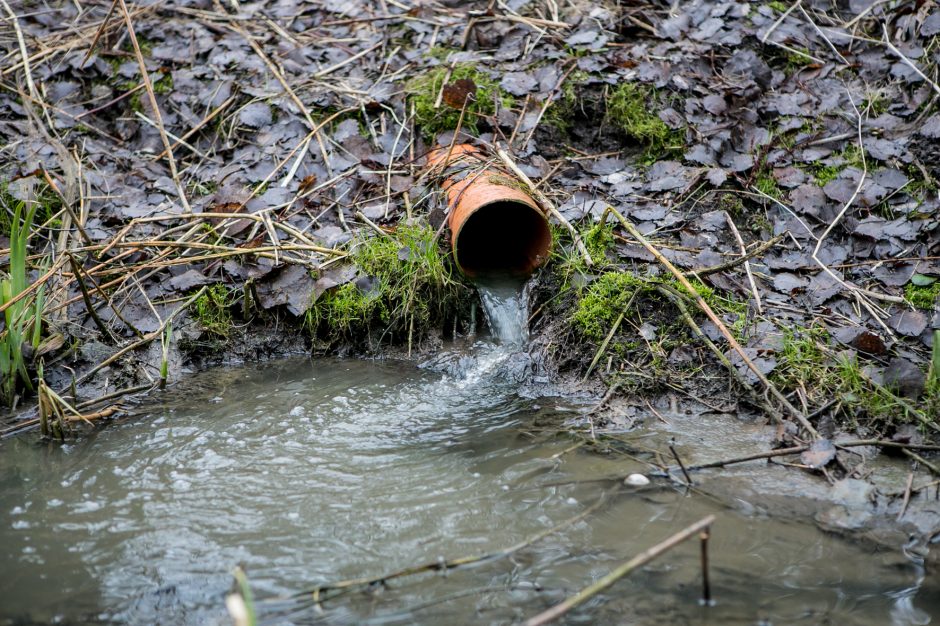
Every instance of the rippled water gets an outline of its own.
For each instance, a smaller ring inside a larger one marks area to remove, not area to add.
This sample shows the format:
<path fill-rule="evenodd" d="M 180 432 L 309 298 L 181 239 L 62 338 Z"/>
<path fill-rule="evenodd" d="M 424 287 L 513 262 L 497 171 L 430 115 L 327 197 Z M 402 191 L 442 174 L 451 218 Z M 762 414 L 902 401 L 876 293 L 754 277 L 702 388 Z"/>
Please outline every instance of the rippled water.
<path fill-rule="evenodd" d="M 896 552 L 877 553 L 820 532 L 810 525 L 772 519 L 751 507 L 745 514 L 663 484 L 639 492 L 593 478 L 638 470 L 628 459 L 585 452 L 547 429 L 581 408 L 556 398 L 529 399 L 518 396 L 506 370 L 512 352 L 478 344 L 470 353 L 440 357 L 428 370 L 398 361 L 298 360 L 210 372 L 157 398 L 142 414 L 63 446 L 39 444 L 32 435 L 0 443 L 0 623 L 228 624 L 223 599 L 232 586 L 231 569 L 239 563 L 247 570 L 263 623 L 396 624 L 507 624 L 535 614 L 614 568 L 619 563 L 710 512 L 718 514 L 711 547 L 715 607 L 699 607 L 698 544 L 683 545 L 567 616 L 567 623 L 692 624 L 919 624 L 940 613 L 940 596 L 935 580 L 918 590 L 923 572 Z M 447 573 L 399 579 L 367 590 L 359 589 L 316 606 L 307 600 L 273 600 L 330 580 L 385 574 L 419 563 L 501 550 L 583 512 L 611 488 L 615 490 L 594 514 L 511 555 Z"/>

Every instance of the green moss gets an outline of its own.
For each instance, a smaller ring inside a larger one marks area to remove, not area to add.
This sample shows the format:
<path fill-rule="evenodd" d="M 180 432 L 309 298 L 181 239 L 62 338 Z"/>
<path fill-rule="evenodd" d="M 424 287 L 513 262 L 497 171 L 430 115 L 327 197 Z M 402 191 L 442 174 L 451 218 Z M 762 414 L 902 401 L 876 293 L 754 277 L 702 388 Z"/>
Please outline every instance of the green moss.
<path fill-rule="evenodd" d="M 619 128 L 626 134 L 646 146 L 646 161 L 652 161 L 673 152 L 682 147 L 681 133 L 672 130 L 654 113 L 658 108 L 658 95 L 655 89 L 643 84 L 624 82 L 608 97 L 607 108 L 607 118 L 610 123 Z"/>
<path fill-rule="evenodd" d="M 849 167 L 859 169 L 863 169 L 864 165 L 863 158 L 863 153 L 857 144 L 853 143 L 847 146 L 841 151 L 833 154 L 827 159 L 831 164 L 824 164 L 818 163 L 809 165 L 807 169 L 814 177 L 818 185 L 822 187 L 839 177 L 844 170 Z"/>
<path fill-rule="evenodd" d="M 551 224 L 553 245 L 550 266 L 559 282 L 559 291 L 566 291 L 581 277 L 603 268 L 609 264 L 608 253 L 614 245 L 613 226 L 597 224 L 589 228 L 584 228 L 579 231 L 579 236 L 587 249 L 594 265 L 593 269 L 589 268 L 584 258 L 575 245 L 569 231 L 555 224 Z"/>
<path fill-rule="evenodd" d="M 305 323 L 310 330 L 315 331 L 324 328 L 328 328 L 331 335 L 342 336 L 351 336 L 366 329 L 368 325 L 377 320 L 386 321 L 388 317 L 388 311 L 379 292 L 365 293 L 354 283 L 347 283 L 329 292 L 319 299 L 306 315 Z"/>
<path fill-rule="evenodd" d="M 928 285 L 919 286 L 910 283 L 905 286 L 905 298 L 914 306 L 921 309 L 932 310 L 940 298 L 940 279 Z"/>
<path fill-rule="evenodd" d="M 754 180 L 754 186 L 763 193 L 771 197 L 778 199 L 782 198 L 782 192 L 775 177 L 768 169 L 761 169 Z"/>
<path fill-rule="evenodd" d="M 154 93 L 158 95 L 166 95 L 172 92 L 174 87 L 172 75 L 169 73 L 165 74 L 152 84 Z"/>
<path fill-rule="evenodd" d="M 823 328 L 815 328 L 796 330 L 788 329 L 784 331 L 782 348 L 778 351 L 777 356 L 778 365 L 772 373 L 771 378 L 774 382 L 784 388 L 791 389 L 810 381 L 816 381 L 820 384 L 830 385 L 832 381 L 819 379 L 821 374 L 829 376 L 825 369 L 827 358 L 821 344 L 829 343 L 829 333 Z"/>
<path fill-rule="evenodd" d="M 872 419 L 888 423 L 908 423 L 914 421 L 916 406 L 900 398 L 890 389 L 876 383 L 869 377 L 864 375 L 856 355 L 849 353 L 842 353 L 835 356 L 834 380 L 836 388 L 835 395 L 848 408 L 861 413 Z"/>
<path fill-rule="evenodd" d="M 628 272 L 613 271 L 602 274 L 589 285 L 578 301 L 571 319 L 572 323 L 586 338 L 596 341 L 602 340 L 608 333 L 620 314 L 624 312 L 627 304 L 638 289 L 648 289 L 649 283 Z"/>
<path fill-rule="evenodd" d="M 425 56 L 440 61 L 446 61 L 450 54 L 459 51 L 458 49 L 446 46 L 436 45 L 425 52 Z"/>
<path fill-rule="evenodd" d="M 833 355 L 829 347 L 831 340 L 828 332 L 820 327 L 799 329 L 788 329 L 784 331 L 782 348 L 777 352 L 777 366 L 770 375 L 770 380 L 786 393 L 799 389 L 806 394 L 810 403 L 820 403 L 835 397 L 845 415 L 853 416 L 860 414 L 880 422 L 908 422 L 914 420 L 917 408 L 913 403 L 901 399 L 890 389 L 876 383 L 864 373 L 856 355 L 850 351 Z"/>
<path fill-rule="evenodd" d="M 741 198 L 737 194 L 725 192 L 718 195 L 718 208 L 726 212 L 733 217 L 742 215 L 744 212 L 744 204 Z"/>
<path fill-rule="evenodd" d="M 349 283 L 322 295 L 307 313 L 306 324 L 309 330 L 331 339 L 352 338 L 380 323 L 393 335 L 413 331 L 421 336 L 434 323 L 442 321 L 448 313 L 460 307 L 469 292 L 465 284 L 454 275 L 434 229 L 427 225 L 404 225 L 388 236 L 375 236 L 359 240 L 351 251 L 351 259 L 362 274 L 372 278 L 372 285 L 361 290 L 355 283 Z"/>
<path fill-rule="evenodd" d="M 847 146 L 843 150 L 840 155 L 844 162 L 844 167 L 851 167 L 857 169 L 864 169 L 864 154 L 862 148 L 860 148 L 858 144 L 853 142 Z"/>
<path fill-rule="evenodd" d="M 204 197 L 212 194 L 217 191 L 219 186 L 217 181 L 212 180 L 204 181 L 200 181 L 193 179 L 189 182 L 188 190 L 188 194 L 193 197 Z"/>
<path fill-rule="evenodd" d="M 906 187 L 905 190 L 910 196 L 917 199 L 922 202 L 926 200 L 928 195 L 937 191 L 937 186 L 935 181 L 926 177 L 924 172 L 914 164 L 912 163 L 905 166 L 904 170 L 910 181 Z"/>
<path fill-rule="evenodd" d="M 843 168 L 839 166 L 829 165 L 823 165 L 825 166 L 820 166 L 814 169 L 814 176 L 818 185 L 822 187 L 834 180 L 838 177 Z"/>
<path fill-rule="evenodd" d="M 791 50 L 783 50 L 785 59 L 784 70 L 788 73 L 793 73 L 800 70 L 814 61 L 807 48 L 804 47 Z"/>
<path fill-rule="evenodd" d="M 574 70 L 563 83 L 560 92 L 543 115 L 542 122 L 552 126 L 564 133 L 568 133 L 571 128 L 572 119 L 576 114 L 579 107 L 578 87 L 589 79 L 590 75 L 586 72 L 579 70 Z"/>
<path fill-rule="evenodd" d="M 226 339 L 230 334 L 233 323 L 231 308 L 235 301 L 236 292 L 222 284 L 216 284 L 209 287 L 190 305 L 190 309 L 195 319 L 205 331 Z"/>
<path fill-rule="evenodd" d="M 54 217 L 62 210 L 62 200 L 48 184 L 42 182 L 37 185 L 33 201 L 37 205 L 32 223 L 37 227 L 43 226 L 53 228 L 60 226 L 62 222 Z M 9 182 L 0 182 L 0 235 L 11 236 L 13 208 L 20 202 L 9 192 Z"/>
<path fill-rule="evenodd" d="M 867 110 L 871 116 L 878 116 L 888 111 L 890 103 L 886 97 L 879 93 L 876 93 L 863 100 L 861 108 L 862 111 Z"/>
<path fill-rule="evenodd" d="M 593 262 L 597 266 L 605 266 L 609 261 L 607 254 L 612 248 L 615 242 L 612 225 L 607 224 L 597 224 L 582 233 L 582 240 Z"/>
<path fill-rule="evenodd" d="M 611 271 L 600 275 L 581 293 L 571 319 L 575 327 L 588 339 L 597 340 L 604 338 L 617 318 L 624 310 L 627 304 L 635 293 L 654 295 L 658 298 L 657 289 L 663 285 L 684 294 L 689 292 L 677 280 L 646 277 L 639 277 L 629 272 L 619 271 Z M 734 314 L 736 318 L 730 329 L 740 336 L 746 317 L 747 304 L 728 296 L 722 295 L 712 288 L 698 281 L 691 281 L 696 292 L 718 315 Z"/>
<path fill-rule="evenodd" d="M 475 98 L 468 103 L 462 127 L 472 133 L 478 132 L 477 124 L 480 117 L 493 115 L 496 111 L 496 100 L 504 109 L 513 106 L 513 98 L 501 90 L 497 82 L 471 64 L 465 63 L 456 65 L 452 70 L 448 80 L 447 68 L 439 67 L 410 82 L 407 88 L 411 102 L 414 106 L 416 121 L 426 139 L 432 140 L 442 132 L 455 129 L 459 120 L 461 111 L 443 103 L 436 109 L 434 105 L 446 79 L 451 83 L 464 79 L 472 80 L 477 88 Z"/>
<path fill-rule="evenodd" d="M 786 3 L 778 0 L 773 0 L 767 3 L 767 6 L 774 10 L 778 12 L 783 13 L 787 11 L 789 7 Z"/>

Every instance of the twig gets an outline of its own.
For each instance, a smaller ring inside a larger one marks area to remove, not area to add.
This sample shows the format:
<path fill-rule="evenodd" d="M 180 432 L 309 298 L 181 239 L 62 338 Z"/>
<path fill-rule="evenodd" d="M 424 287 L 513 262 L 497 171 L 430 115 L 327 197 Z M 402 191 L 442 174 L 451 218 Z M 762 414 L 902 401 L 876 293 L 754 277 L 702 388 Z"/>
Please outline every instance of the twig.
<path fill-rule="evenodd" d="M 156 125 L 165 149 L 166 155 L 172 178 L 176 187 L 179 198 L 186 212 L 191 213 L 192 209 L 189 203 L 180 179 L 170 142 L 164 124 L 162 116 L 146 65 L 125 0 L 118 0 L 120 5 L 131 42 L 133 46 L 141 74 L 151 104 L 153 108 Z"/>
<path fill-rule="evenodd" d="M 940 451 L 940 445 L 905 443 L 885 440 L 873 439 L 855 440 L 843 442 L 837 442 L 835 447 L 863 447 L 868 446 L 883 447 L 901 449 L 936 451 Z"/>
<path fill-rule="evenodd" d="M 763 309 L 759 292 L 748 260 L 746 259 L 747 255 L 747 250 L 743 240 L 734 222 L 729 214 L 725 211 L 725 217 L 738 244 L 742 255 L 745 259 L 743 262 L 752 293 L 754 297 L 757 310 L 759 314 L 763 314 Z"/>
<path fill-rule="evenodd" d="M 711 589 L 708 571 L 709 569 L 708 544 L 710 537 L 710 530 L 707 526 L 700 534 L 701 556 L 701 566 L 703 581 L 703 591 L 701 603 L 705 606 L 713 606 L 713 601 L 711 595 Z"/>
<path fill-rule="evenodd" d="M 577 67 L 576 63 L 572 63 L 570 68 L 562 75 L 540 109 L 535 121 L 532 127 L 526 136 L 520 149 L 524 150 L 531 140 L 534 134 L 538 128 L 543 117 L 550 105 L 553 104 L 565 81 L 568 77 Z M 520 115 L 520 119 L 525 116 Z"/>
<path fill-rule="evenodd" d="M 801 5 L 802 0 L 797 0 L 786 10 L 780 16 L 765 33 L 760 36 L 761 43 L 767 43 L 767 41 L 770 36 L 780 25 L 795 9 Z"/>
<path fill-rule="evenodd" d="M 546 197 L 503 149 L 497 146 L 496 150 L 497 154 L 502 161 L 529 189 L 542 209 L 557 219 L 570 233 L 576 246 L 588 267 L 592 267 L 594 264 L 578 232 L 574 227 L 557 209 L 550 200 Z"/>
<path fill-rule="evenodd" d="M 937 476 L 940 476 L 940 467 L 933 463 L 925 459 L 925 458 L 909 449 L 906 448 L 902 450 L 905 455 L 922 464 Z"/>
<path fill-rule="evenodd" d="M 690 270 L 690 274 L 697 278 L 709 275 L 731 269 L 749 260 L 762 254 L 776 245 L 786 237 L 788 233 L 782 233 L 769 240 L 760 244 L 743 255 L 722 263 L 708 267 Z"/>
<path fill-rule="evenodd" d="M 9 16 L 15 32 L 22 59 L 23 66 L 27 84 L 31 97 L 37 101 L 41 101 L 39 93 L 33 80 L 28 53 L 23 33 L 21 29 L 17 15 L 11 9 L 6 0 L 0 0 Z"/>
<path fill-rule="evenodd" d="M 80 410 L 85 409 L 105 401 L 124 396 L 147 391 L 153 388 L 153 384 L 145 384 L 132 387 L 121 389 L 90 400 L 85 401 L 76 405 L 76 408 Z"/>
<path fill-rule="evenodd" d="M 669 450 L 679 466 L 688 486 L 693 486 L 693 482 L 686 468 L 678 454 L 674 446 L 674 443 L 670 441 L 668 445 Z"/>
<path fill-rule="evenodd" d="M 189 298 L 183 304 L 168 315 L 157 329 L 147 334 L 142 338 L 130 344 L 92 368 L 76 379 L 75 384 L 80 384 L 90 379 L 96 372 L 113 363 L 128 353 L 160 337 L 164 331 L 165 326 L 172 321 L 175 316 L 190 305 L 194 301 L 206 291 L 205 286 Z"/>
<path fill-rule="evenodd" d="M 390 237 L 390 235 L 382 229 L 360 211 L 356 209 L 355 213 L 356 217 L 362 221 L 379 235 L 385 237 Z"/>
<path fill-rule="evenodd" d="M 526 621 L 524 626 L 541 626 L 557 619 L 569 611 L 612 585 L 620 579 L 707 528 L 715 521 L 715 515 L 710 515 L 666 539 L 626 562 L 596 582 L 583 589 L 573 596 L 564 601 Z"/>
<path fill-rule="evenodd" d="M 380 42 L 336 64 L 313 74 L 312 78 L 317 79 L 322 78 L 331 73 L 360 58 L 382 46 L 385 42 Z"/>
<path fill-rule="evenodd" d="M 671 300 L 679 310 L 681 316 L 696 337 L 704 343 L 720 362 L 731 374 L 739 384 L 750 396 L 752 401 L 758 406 L 762 407 L 772 418 L 778 424 L 783 422 L 783 418 L 779 411 L 775 408 L 761 396 L 754 391 L 749 383 L 728 358 L 701 329 L 689 312 L 685 303 L 686 297 L 677 290 L 667 285 L 661 285 L 657 289 Z M 693 398 L 698 402 L 702 402 L 700 398 Z"/>
<path fill-rule="evenodd" d="M 471 564 L 507 557 L 589 516 L 601 507 L 610 493 L 605 491 L 596 502 L 580 513 L 552 527 L 537 533 L 508 548 L 478 556 L 463 557 L 447 560 L 436 560 L 423 564 L 406 568 L 387 575 L 346 580 L 335 583 L 325 584 L 293 595 L 292 597 L 299 597 L 307 595 L 318 595 L 325 591 L 339 590 L 355 587 L 367 586 L 388 581 L 394 579 L 432 571 L 444 571 Z"/>
<path fill-rule="evenodd" d="M 897 516 L 896 521 L 900 522 L 907 509 L 910 500 L 915 472 L 917 465 L 915 461 L 914 468 L 909 473 L 904 492 L 901 508 Z"/>
<path fill-rule="evenodd" d="M 772 394 L 791 414 L 813 438 L 819 438 L 818 434 L 814 427 L 809 423 L 804 414 L 791 404 L 776 387 L 767 378 L 753 362 L 736 339 L 701 296 L 684 275 L 629 222 L 614 207 L 608 207 L 611 213 L 615 215 L 627 231 L 638 241 L 663 265 L 674 275 L 693 298 L 697 305 L 716 326 L 731 346 L 768 392 Z"/>
<path fill-rule="evenodd" d="M 58 272 L 66 260 L 61 256 L 46 273 L 33 282 L 25 289 L 4 304 L 0 305 L 0 314 L 41 287 L 50 278 Z"/>
<path fill-rule="evenodd" d="M 105 337 L 109 338 L 113 343 L 117 343 L 117 339 L 111 330 L 104 323 L 99 316 L 91 300 L 88 290 L 82 277 L 79 265 L 71 253 L 67 253 L 68 258 L 72 268 L 73 274 L 79 285 L 80 291 L 87 311 L 96 325 Z"/>
<path fill-rule="evenodd" d="M 197 124 L 184 134 L 178 138 L 176 142 L 169 147 L 174 150 L 178 145 L 187 145 L 186 140 L 202 128 L 235 101 L 237 97 L 233 95 L 212 111 Z M 152 159 L 158 161 L 168 153 L 165 150 Z"/>
<path fill-rule="evenodd" d="M 799 6 L 799 10 L 814 29 L 827 44 L 833 53 L 842 61 L 843 65 L 847 66 L 851 65 L 839 51 L 832 42 L 815 23 L 805 9 L 801 6 Z"/>
<path fill-rule="evenodd" d="M 274 63 L 270 60 L 258 43 L 236 22 L 232 21 L 230 26 L 245 39 L 279 82 L 305 119 L 317 141 L 324 164 L 329 176 L 333 175 L 329 157 L 320 130 L 323 125 L 314 122 L 309 110 Z"/>
<path fill-rule="evenodd" d="M 117 5 L 117 0 L 113 0 L 107 14 L 100 24 L 88 49 L 79 66 L 82 68 L 94 52 L 95 49 L 100 38 L 104 32 L 114 12 Z"/>
<path fill-rule="evenodd" d="M 940 94 L 940 85 L 930 79 L 909 59 L 897 48 L 890 41 L 887 25 L 883 22 L 882 26 L 883 30 L 884 41 L 889 50 L 901 59 L 901 61 L 907 65 L 919 76 L 930 85 L 937 94 Z"/>
<path fill-rule="evenodd" d="M 755 460 L 767 459 L 779 456 L 798 454 L 806 451 L 810 447 L 804 445 L 778 449 L 767 452 L 753 454 L 735 458 L 688 466 L 688 471 L 694 471 L 702 469 L 713 468 L 742 463 Z"/>
<path fill-rule="evenodd" d="M 611 328 L 601 345 L 598 349 L 584 375 L 581 381 L 586 381 L 604 353 L 613 337 L 616 333 L 625 316 L 627 310 L 629 310 L 635 300 L 637 292 L 634 292 L 622 311 L 617 318 Z"/>

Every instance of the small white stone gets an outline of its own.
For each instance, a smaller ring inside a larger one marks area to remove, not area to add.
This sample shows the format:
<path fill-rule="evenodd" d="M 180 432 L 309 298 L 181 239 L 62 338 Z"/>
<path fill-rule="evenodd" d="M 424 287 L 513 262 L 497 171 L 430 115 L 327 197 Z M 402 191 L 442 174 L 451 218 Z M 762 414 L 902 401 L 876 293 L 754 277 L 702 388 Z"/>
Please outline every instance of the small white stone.
<path fill-rule="evenodd" d="M 625 484 L 633 486 L 645 486 L 650 484 L 650 480 L 645 475 L 639 474 L 634 473 L 629 475 L 624 481 Z"/>

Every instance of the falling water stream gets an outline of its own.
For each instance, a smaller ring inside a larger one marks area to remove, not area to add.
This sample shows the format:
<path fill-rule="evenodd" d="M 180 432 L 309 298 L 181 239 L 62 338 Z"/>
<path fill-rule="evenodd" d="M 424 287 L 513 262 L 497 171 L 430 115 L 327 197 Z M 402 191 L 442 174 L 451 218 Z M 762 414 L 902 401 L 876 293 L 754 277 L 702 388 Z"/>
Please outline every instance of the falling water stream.
<path fill-rule="evenodd" d="M 700 606 L 698 544 L 684 544 L 566 616 L 569 624 L 837 624 L 842 625 L 923 624 L 940 615 L 940 587 L 899 550 L 878 550 L 818 531 L 794 503 L 792 516 L 770 507 L 766 494 L 812 490 L 797 471 L 769 475 L 745 468 L 726 472 L 733 507 L 659 481 L 643 489 L 627 488 L 611 478 L 644 468 L 628 458 L 576 449 L 553 428 L 585 408 L 578 399 L 520 393 L 514 357 L 524 347 L 526 306 L 522 293 L 487 285 L 482 298 L 498 343 L 455 344 L 424 366 L 390 360 L 299 359 L 205 372 L 148 401 L 138 414 L 63 445 L 39 443 L 33 435 L 0 442 L 0 624 L 230 624 L 223 605 L 237 564 L 246 570 L 262 624 L 509 624 L 541 612 L 655 543 L 709 513 L 717 514 L 711 544 L 713 607 Z M 518 544 L 585 511 L 603 498 L 595 512 L 509 555 L 441 573 L 404 577 L 318 603 L 294 593 L 333 581 L 388 574 L 419 563 L 491 553 Z M 692 418 L 681 424 L 690 440 L 718 455 L 729 440 L 748 445 L 748 429 L 731 418 L 708 425 Z"/>
<path fill-rule="evenodd" d="M 492 277 L 477 280 L 476 284 L 488 325 L 496 340 L 503 346 L 521 347 L 526 345 L 528 338 L 528 291 L 525 284 L 518 279 L 507 277 Z"/>

